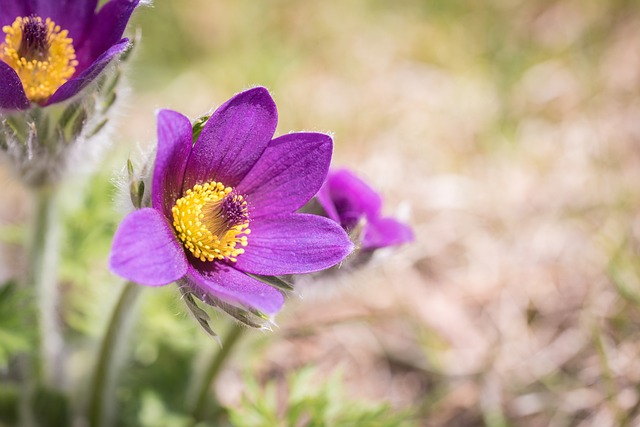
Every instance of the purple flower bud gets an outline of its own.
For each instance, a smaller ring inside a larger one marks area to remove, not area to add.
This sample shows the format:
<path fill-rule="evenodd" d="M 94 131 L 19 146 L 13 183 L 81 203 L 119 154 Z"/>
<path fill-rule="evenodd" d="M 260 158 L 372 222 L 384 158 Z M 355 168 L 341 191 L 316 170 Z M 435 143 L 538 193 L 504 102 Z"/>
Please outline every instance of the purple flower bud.
<path fill-rule="evenodd" d="M 414 234 L 409 226 L 392 218 L 382 216 L 382 198 L 378 193 L 362 180 L 346 169 L 330 171 L 326 180 L 317 196 L 317 200 L 328 217 L 340 224 L 348 233 L 357 235 L 355 243 L 364 251 L 371 251 L 385 247 L 403 244 L 414 240 Z"/>

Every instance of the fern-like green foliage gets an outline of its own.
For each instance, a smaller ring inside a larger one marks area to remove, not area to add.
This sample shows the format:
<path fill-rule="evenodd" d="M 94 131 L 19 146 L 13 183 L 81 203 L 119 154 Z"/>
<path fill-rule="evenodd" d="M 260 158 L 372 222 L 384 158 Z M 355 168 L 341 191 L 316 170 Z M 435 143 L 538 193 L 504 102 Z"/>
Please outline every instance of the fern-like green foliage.
<path fill-rule="evenodd" d="M 20 352 L 26 352 L 31 346 L 34 338 L 29 328 L 25 328 L 22 322 L 24 311 L 32 309 L 29 299 L 25 296 L 25 292 L 18 288 L 17 283 L 11 281 L 0 286 L 0 367 L 5 366 L 9 362 L 10 357 Z"/>
<path fill-rule="evenodd" d="M 7 372 L 6 368 L 11 360 L 15 361 L 18 354 L 26 354 L 33 346 L 35 337 L 31 328 L 25 326 L 22 316 L 25 312 L 33 310 L 30 301 L 33 299 L 28 297 L 26 292 L 12 280 L 0 285 L 0 372 Z M 15 383 L 8 381 L 4 373 L 0 373 L 0 426 L 13 425 L 17 422 L 17 406 L 19 391 Z"/>
<path fill-rule="evenodd" d="M 271 380 L 263 386 L 259 385 L 255 378 L 248 376 L 245 380 L 246 391 L 239 407 L 230 408 L 229 417 L 231 424 L 235 427 L 286 427 L 293 426 L 316 427 L 330 426 L 337 427 L 356 427 L 360 426 L 377 427 L 409 427 L 418 425 L 409 412 L 395 410 L 387 403 L 374 403 L 354 400 L 346 398 L 343 386 L 343 372 L 337 369 L 326 381 L 317 381 L 321 377 L 315 368 L 305 368 L 297 371 L 287 378 L 285 387 L 279 387 L 277 380 Z"/>

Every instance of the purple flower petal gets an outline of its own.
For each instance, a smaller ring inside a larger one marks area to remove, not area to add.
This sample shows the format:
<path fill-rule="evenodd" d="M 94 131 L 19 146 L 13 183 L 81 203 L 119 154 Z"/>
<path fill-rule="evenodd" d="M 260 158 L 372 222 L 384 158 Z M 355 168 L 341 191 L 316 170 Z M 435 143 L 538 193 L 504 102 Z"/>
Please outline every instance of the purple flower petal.
<path fill-rule="evenodd" d="M 151 286 L 159 286 L 168 284 L 186 275 L 188 263 L 185 254 L 174 233 L 161 213 L 152 208 L 144 208 L 131 213 L 123 220 L 115 234 L 110 259 L 110 270 L 124 278 L 142 285 Z"/>
<path fill-rule="evenodd" d="M 188 118 L 177 112 L 169 110 L 161 110 L 158 115 L 158 145 L 155 163 L 152 191 L 152 204 L 155 209 L 163 212 L 167 219 L 171 220 L 172 216 L 171 210 L 177 199 L 181 196 L 183 179 L 187 162 L 192 146 L 192 127 Z"/>
<path fill-rule="evenodd" d="M 69 30 L 69 35 L 74 41 L 74 46 L 83 40 L 87 30 L 92 23 L 93 18 L 97 4 L 97 0 L 73 0 L 69 1 L 53 0 L 28 0 L 29 9 L 24 16 L 34 14 L 39 16 L 44 19 L 50 18 L 64 30 Z"/>
<path fill-rule="evenodd" d="M 350 229 L 354 227 L 363 216 L 373 218 L 378 217 L 381 210 L 382 202 L 380 195 L 363 181 L 347 170 L 339 170 L 334 172 L 330 172 L 325 184 L 328 188 L 329 196 L 335 209 L 339 218 L 339 221 L 344 228 Z M 325 208 L 326 198 L 320 196 L 319 201 L 329 214 L 330 205 Z"/>
<path fill-rule="evenodd" d="M 81 44 L 74 44 L 76 47 L 76 56 L 79 63 L 77 69 L 78 72 L 82 72 L 86 68 L 97 58 L 121 40 L 123 34 L 131 15 L 138 4 L 140 0 L 112 0 L 101 8 L 93 20 L 91 26 L 88 31 Z"/>
<path fill-rule="evenodd" d="M 252 307 L 268 314 L 274 314 L 279 311 L 285 301 L 282 293 L 274 288 L 248 276 L 229 266 L 221 263 L 193 261 L 194 266 L 189 266 L 187 278 L 199 289 L 231 304 Z"/>
<path fill-rule="evenodd" d="M 326 180 L 324 184 L 319 191 L 315 196 L 318 202 L 327 214 L 329 218 L 341 225 L 341 220 L 331 196 L 329 185 Z"/>
<path fill-rule="evenodd" d="M 345 258 L 353 249 L 353 245 L 344 230 L 335 222 L 327 218 L 314 215 L 293 213 L 274 217 L 264 217 L 250 223 L 251 233 L 244 253 L 238 256 L 234 266 L 240 270 L 255 274 L 268 275 L 298 274 L 312 272 L 328 268 L 337 264 Z"/>
<path fill-rule="evenodd" d="M 362 243 L 362 248 L 366 250 L 370 250 L 407 243 L 414 240 L 414 235 L 412 229 L 407 225 L 392 218 L 377 218 L 368 222 L 365 227 L 365 231 Z"/>
<path fill-rule="evenodd" d="M 265 88 L 257 87 L 238 94 L 217 109 L 208 121 L 195 144 L 187 166 L 184 189 L 188 189 L 199 183 L 215 180 L 233 188 L 240 182 L 259 159 L 274 134 L 277 123 L 277 110 L 273 100 Z"/>
<path fill-rule="evenodd" d="M 110 48 L 105 52 L 86 69 L 79 75 L 69 80 L 60 87 L 49 99 L 45 105 L 48 105 L 66 100 L 74 96 L 95 80 L 106 66 L 118 55 L 125 51 L 129 44 L 128 39 L 125 38 L 115 45 Z"/>
<path fill-rule="evenodd" d="M 324 181 L 330 164 L 332 149 L 332 139 L 328 135 L 317 133 L 293 133 L 274 139 L 267 147 L 262 156 L 236 189 L 237 193 L 250 195 L 251 218 L 255 218 L 266 215 L 290 213 L 304 205 L 318 190 Z"/>
<path fill-rule="evenodd" d="M 12 24 L 18 16 L 28 16 L 29 12 L 25 1 L 21 0 L 7 1 L 5 0 L 0 7 L 0 30 L 3 26 Z M 2 40 L 4 40 L 4 33 L 2 33 Z"/>
<path fill-rule="evenodd" d="M 9 65 L 0 60 L 0 110 L 21 110 L 29 108 L 30 103 L 26 96 L 21 82 L 17 74 Z"/>

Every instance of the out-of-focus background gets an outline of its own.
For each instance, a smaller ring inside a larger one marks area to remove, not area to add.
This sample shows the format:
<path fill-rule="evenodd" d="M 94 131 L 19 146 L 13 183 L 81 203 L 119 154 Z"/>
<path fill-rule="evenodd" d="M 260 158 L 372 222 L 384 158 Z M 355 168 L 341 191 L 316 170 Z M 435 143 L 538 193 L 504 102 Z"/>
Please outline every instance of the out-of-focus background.
<path fill-rule="evenodd" d="M 67 207 L 69 230 L 65 237 L 63 276 L 66 299 L 61 311 L 72 341 L 86 343 L 99 334 L 120 283 L 105 268 L 110 239 L 122 214 L 111 208 L 116 197 L 109 179 L 155 140 L 155 109 L 171 107 L 195 119 L 250 85 L 268 86 L 279 108 L 278 135 L 297 130 L 331 131 L 335 139 L 334 165 L 350 167 L 384 195 L 386 213 L 407 221 L 415 228 L 416 243 L 381 252 L 365 270 L 307 285 L 288 301 L 272 333 L 249 331 L 214 387 L 222 404 L 248 411 L 247 389 L 271 382 L 276 402 L 286 402 L 286 380 L 303 367 L 315 366 L 321 380 L 340 368 L 348 398 L 387 403 L 422 426 L 611 426 L 640 424 L 640 34 L 640 3 L 623 0 L 347 0 L 343 1 L 247 0 L 156 0 L 153 6 L 138 9 L 130 27 L 143 35 L 129 66 L 130 96 L 120 116 L 115 149 L 106 159 L 86 198 Z M 120 399 L 132 425 L 179 425 L 191 371 L 219 349 L 185 314 L 174 287 L 145 290 L 130 361 Z M 22 201 L 22 189 L 4 172 L 1 214 L 5 253 L 1 272 L 9 276 L 21 259 L 15 252 L 29 208 Z M 80 350 L 69 356 L 81 375 L 88 356 Z M 229 322 L 221 315 L 212 320 L 223 334 Z M 162 371 L 162 379 L 145 373 Z"/>

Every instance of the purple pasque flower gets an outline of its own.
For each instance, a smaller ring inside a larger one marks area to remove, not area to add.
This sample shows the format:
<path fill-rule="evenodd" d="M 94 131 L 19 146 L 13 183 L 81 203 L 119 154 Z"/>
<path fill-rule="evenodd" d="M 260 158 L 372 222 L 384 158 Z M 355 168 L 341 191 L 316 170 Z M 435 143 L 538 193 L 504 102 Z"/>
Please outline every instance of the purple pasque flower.
<path fill-rule="evenodd" d="M 360 248 L 365 251 L 370 251 L 381 248 L 406 243 L 414 240 L 413 232 L 409 226 L 392 218 L 382 216 L 382 198 L 376 191 L 347 169 L 342 169 L 329 172 L 325 182 L 316 197 L 327 216 L 341 225 L 347 232 L 351 232 L 361 225 L 360 236 Z"/>
<path fill-rule="evenodd" d="M 0 7 L 0 103 L 0 110 L 24 110 L 29 108 L 32 101 L 44 106 L 60 102 L 72 97 L 96 79 L 107 65 L 128 47 L 128 39 L 122 37 L 126 24 L 140 0 L 111 0 L 96 13 L 98 0 L 2 0 Z"/>
<path fill-rule="evenodd" d="M 257 87 L 238 94 L 217 109 L 204 126 L 196 142 L 192 144 L 192 125 L 186 117 L 174 111 L 162 110 L 158 116 L 158 144 L 152 184 L 151 206 L 134 211 L 125 218 L 115 234 L 110 261 L 112 271 L 129 280 L 146 286 L 162 286 L 178 280 L 195 290 L 203 301 L 213 298 L 236 306 L 247 307 L 271 314 L 277 312 L 283 304 L 283 295 L 276 289 L 246 274 L 274 276 L 312 272 L 328 268 L 338 263 L 352 251 L 353 246 L 344 230 L 331 220 L 320 216 L 295 212 L 318 192 L 327 174 L 332 152 L 332 138 L 321 133 L 292 133 L 272 139 L 277 123 L 277 109 L 266 88 Z"/>

